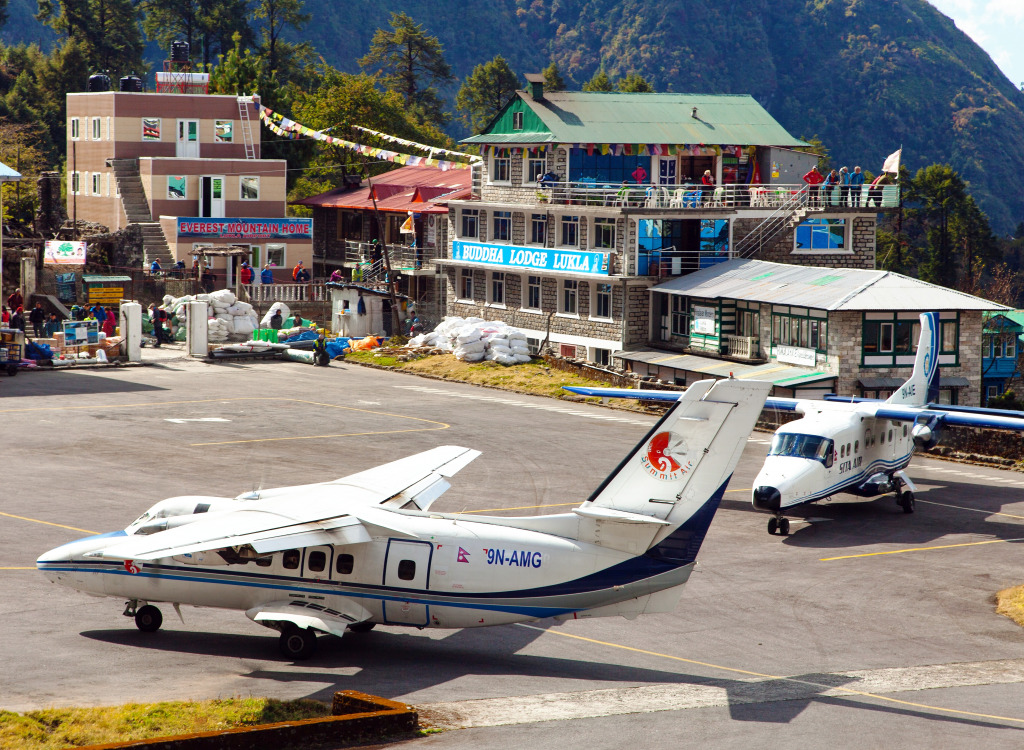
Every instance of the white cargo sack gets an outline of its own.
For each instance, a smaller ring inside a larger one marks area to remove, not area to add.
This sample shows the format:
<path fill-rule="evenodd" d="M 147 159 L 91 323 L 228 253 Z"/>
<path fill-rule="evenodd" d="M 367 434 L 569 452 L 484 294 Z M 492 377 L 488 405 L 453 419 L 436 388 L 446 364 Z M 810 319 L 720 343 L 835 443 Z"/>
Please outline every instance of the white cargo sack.
<path fill-rule="evenodd" d="M 260 323 L 260 328 L 269 328 L 271 319 L 276 311 L 280 310 L 282 319 L 285 319 L 291 316 L 291 310 L 284 302 L 275 302 L 266 313 Z"/>

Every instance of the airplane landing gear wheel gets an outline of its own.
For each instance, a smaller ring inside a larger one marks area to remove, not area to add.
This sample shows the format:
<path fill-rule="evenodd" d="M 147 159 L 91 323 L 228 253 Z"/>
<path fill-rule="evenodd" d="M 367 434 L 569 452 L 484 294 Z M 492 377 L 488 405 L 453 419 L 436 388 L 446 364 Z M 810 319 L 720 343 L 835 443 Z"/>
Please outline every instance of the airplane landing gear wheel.
<path fill-rule="evenodd" d="M 370 632 L 375 627 L 376 623 L 369 621 L 363 621 L 348 626 L 346 630 L 356 633 L 363 633 Z"/>
<path fill-rule="evenodd" d="M 912 492 L 906 491 L 907 492 L 902 492 L 898 498 L 898 503 L 905 514 L 910 514 L 914 512 L 915 508 L 915 500 Z"/>
<path fill-rule="evenodd" d="M 780 518 L 778 525 L 778 530 L 780 535 L 785 536 L 789 535 L 790 527 L 790 522 L 788 518 Z"/>
<path fill-rule="evenodd" d="M 311 629 L 300 628 L 293 624 L 288 624 L 282 632 L 279 641 L 279 649 L 284 656 L 295 660 L 305 660 L 312 656 L 316 648 L 316 633 Z"/>
<path fill-rule="evenodd" d="M 768 520 L 767 526 L 768 534 L 775 535 L 777 530 L 779 526 L 779 518 L 773 517 Z"/>
<path fill-rule="evenodd" d="M 135 622 L 138 629 L 143 632 L 155 632 L 162 626 L 162 614 L 157 607 L 150 605 L 145 605 L 137 610 L 135 614 Z"/>

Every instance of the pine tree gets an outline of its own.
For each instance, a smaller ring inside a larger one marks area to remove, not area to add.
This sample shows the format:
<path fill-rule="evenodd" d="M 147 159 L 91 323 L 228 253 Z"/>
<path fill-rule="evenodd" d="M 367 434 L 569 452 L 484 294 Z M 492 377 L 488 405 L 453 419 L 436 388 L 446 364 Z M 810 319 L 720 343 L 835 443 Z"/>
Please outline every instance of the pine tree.
<path fill-rule="evenodd" d="M 555 61 L 552 61 L 547 67 L 543 69 L 542 74 L 544 78 L 544 90 L 552 92 L 566 90 L 566 85 L 564 80 Z"/>
<path fill-rule="evenodd" d="M 465 80 L 456 97 L 456 107 L 464 113 L 463 121 L 475 132 L 479 132 L 504 106 L 520 85 L 518 78 L 500 54 L 490 61 L 476 66 L 470 75 Z"/>
<path fill-rule="evenodd" d="M 376 75 L 384 86 L 401 94 L 407 104 L 423 121 L 442 124 L 448 120 L 436 87 L 456 80 L 443 56 L 443 48 L 437 37 L 428 35 L 421 25 L 402 11 L 391 15 L 389 22 L 390 30 L 378 29 L 374 34 L 369 52 L 358 61 L 363 70 Z"/>
<path fill-rule="evenodd" d="M 618 80 L 617 87 L 619 91 L 630 93 L 652 93 L 656 90 L 640 74 L 633 72 Z"/>

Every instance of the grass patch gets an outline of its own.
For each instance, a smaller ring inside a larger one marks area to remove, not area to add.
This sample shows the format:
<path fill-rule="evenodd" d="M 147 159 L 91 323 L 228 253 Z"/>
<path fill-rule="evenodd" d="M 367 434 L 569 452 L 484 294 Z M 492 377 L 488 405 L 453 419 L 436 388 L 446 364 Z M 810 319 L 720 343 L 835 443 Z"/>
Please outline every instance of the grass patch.
<path fill-rule="evenodd" d="M 1009 618 L 1019 625 L 1024 627 L 1024 584 L 997 592 L 997 613 L 1005 616 Z"/>
<path fill-rule="evenodd" d="M 87 745 L 139 740 L 162 736 L 222 730 L 234 727 L 331 716 L 331 705 L 308 699 L 290 701 L 261 698 L 234 698 L 203 701 L 167 702 L 92 708 L 59 708 L 17 713 L 0 710 L 0 746 L 6 750 L 50 750 Z"/>
<path fill-rule="evenodd" d="M 507 366 L 488 361 L 472 363 L 462 361 L 449 354 L 427 355 L 407 361 L 403 361 L 386 352 L 354 352 L 346 355 L 346 361 L 393 367 L 402 371 L 433 376 L 449 380 L 502 388 L 537 395 L 574 401 L 589 400 L 563 390 L 562 386 L 574 385 L 578 386 L 609 387 L 606 383 L 563 371 L 549 368 L 543 360 L 535 359 L 528 363 Z M 631 399 L 615 399 L 618 404 L 641 411 L 647 411 Z"/>

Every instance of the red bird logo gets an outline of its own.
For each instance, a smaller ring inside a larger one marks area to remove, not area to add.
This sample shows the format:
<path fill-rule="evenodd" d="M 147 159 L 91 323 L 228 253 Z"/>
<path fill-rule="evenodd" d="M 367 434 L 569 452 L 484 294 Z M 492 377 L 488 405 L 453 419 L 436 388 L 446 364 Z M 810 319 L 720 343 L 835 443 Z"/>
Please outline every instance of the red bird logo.
<path fill-rule="evenodd" d="M 665 473 L 672 473 L 681 470 L 681 465 L 674 456 L 682 456 L 686 453 L 683 439 L 669 432 L 662 432 L 655 436 L 651 441 L 648 447 L 647 457 L 651 466 L 658 471 Z"/>

